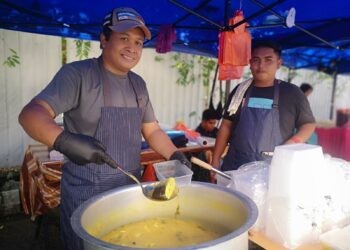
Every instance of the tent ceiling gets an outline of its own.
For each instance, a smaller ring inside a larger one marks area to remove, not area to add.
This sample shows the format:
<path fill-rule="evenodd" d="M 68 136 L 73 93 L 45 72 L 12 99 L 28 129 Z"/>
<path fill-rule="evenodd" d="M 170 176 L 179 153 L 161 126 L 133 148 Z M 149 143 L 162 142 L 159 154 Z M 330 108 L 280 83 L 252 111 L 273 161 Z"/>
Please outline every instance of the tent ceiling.
<path fill-rule="evenodd" d="M 266 6 L 279 2 L 272 9 L 257 16 L 249 21 L 251 33 L 254 39 L 271 39 L 281 43 L 287 52 L 284 57 L 285 65 L 298 68 L 318 65 L 320 63 L 327 65 L 336 60 L 344 61 L 349 60 L 350 50 L 350 1 L 344 0 L 334 0 L 330 1 L 320 0 L 230 0 L 177 0 L 177 2 L 205 17 L 217 25 L 212 24 L 199 17 L 188 12 L 175 4 L 170 0 L 155 0 L 149 1 L 139 0 L 127 1 L 123 0 L 117 1 L 104 0 L 94 1 L 35 0 L 0 0 L 0 28 L 36 33 L 69 37 L 92 40 L 98 40 L 101 29 L 101 24 L 105 14 L 114 7 L 122 7 L 127 6 L 135 8 L 144 18 L 153 35 L 153 40 L 147 43 L 145 47 L 155 47 L 157 34 L 161 25 L 172 24 L 176 27 L 177 39 L 173 49 L 176 51 L 213 56 L 217 56 L 219 26 L 225 27 L 225 7 L 227 3 L 230 17 L 241 6 L 246 18 L 262 10 Z M 300 29 L 295 27 L 289 28 L 285 27 L 285 18 L 292 7 L 296 8 L 296 16 L 295 21 Z M 325 40 L 328 44 L 305 33 L 301 28 Z M 330 46 L 340 46 L 342 50 L 335 49 Z"/>

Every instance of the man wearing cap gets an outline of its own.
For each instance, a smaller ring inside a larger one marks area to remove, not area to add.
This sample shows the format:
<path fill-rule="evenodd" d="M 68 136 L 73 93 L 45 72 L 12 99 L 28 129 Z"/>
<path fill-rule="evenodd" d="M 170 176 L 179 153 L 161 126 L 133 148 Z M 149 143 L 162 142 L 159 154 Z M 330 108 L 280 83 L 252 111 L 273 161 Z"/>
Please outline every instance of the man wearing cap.
<path fill-rule="evenodd" d="M 28 104 L 24 107 L 19 117 L 19 122 L 27 133 L 36 140 L 56 149 L 66 156 L 66 161 L 62 169 L 61 190 L 61 234 L 64 249 L 83 249 L 82 243 L 72 230 L 70 223 L 70 218 L 74 210 L 86 200 L 95 195 L 116 187 L 134 183 L 129 177 L 105 164 L 106 152 L 122 167 L 140 178 L 140 159 L 141 139 L 142 135 L 152 148 L 167 159 L 182 161 L 186 166 L 191 166 L 185 156 L 174 146 L 169 138 L 160 128 L 155 117 L 144 80 L 138 75 L 130 71 L 139 61 L 142 53 L 144 38 L 151 39 L 151 33 L 145 25 L 143 18 L 134 10 L 130 8 L 116 8 L 106 15 L 100 39 L 102 54 L 98 59 L 94 58 L 67 64 L 62 67 L 45 89 L 41 92 Z M 64 112 L 64 130 L 55 124 L 54 117 Z"/>

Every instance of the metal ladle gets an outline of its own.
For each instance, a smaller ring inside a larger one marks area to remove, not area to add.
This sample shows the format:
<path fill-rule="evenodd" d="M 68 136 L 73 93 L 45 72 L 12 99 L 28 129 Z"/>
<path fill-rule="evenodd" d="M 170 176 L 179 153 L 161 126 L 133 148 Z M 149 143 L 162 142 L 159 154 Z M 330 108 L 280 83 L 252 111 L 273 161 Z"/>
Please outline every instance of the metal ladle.
<path fill-rule="evenodd" d="M 140 186 L 145 197 L 152 200 L 157 201 L 165 201 L 170 200 L 176 197 L 179 191 L 176 185 L 175 180 L 174 178 L 170 178 L 160 181 L 152 183 L 146 185 L 142 185 L 140 181 L 132 174 L 129 172 L 125 170 L 117 163 L 115 161 L 112 157 L 107 154 L 104 158 L 104 162 L 114 169 L 118 169 L 119 170 L 123 173 L 128 176 L 132 179 Z"/>

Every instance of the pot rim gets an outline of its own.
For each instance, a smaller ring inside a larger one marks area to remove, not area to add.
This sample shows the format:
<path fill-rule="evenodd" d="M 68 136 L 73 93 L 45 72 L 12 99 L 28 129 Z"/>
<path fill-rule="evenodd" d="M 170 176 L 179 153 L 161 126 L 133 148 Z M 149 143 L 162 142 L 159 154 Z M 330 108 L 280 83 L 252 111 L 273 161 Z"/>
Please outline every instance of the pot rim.
<path fill-rule="evenodd" d="M 152 250 L 192 250 L 202 248 L 210 247 L 230 240 L 237 237 L 242 234 L 248 231 L 253 226 L 257 219 L 258 215 L 258 209 L 255 203 L 246 195 L 239 191 L 235 190 L 229 189 L 225 187 L 210 183 L 197 182 L 195 181 L 190 184 L 192 186 L 203 186 L 207 188 L 212 188 L 228 193 L 234 194 L 243 204 L 247 208 L 248 212 L 248 217 L 244 224 L 235 230 L 219 238 L 210 241 L 195 245 L 173 248 L 152 248 Z M 139 250 L 144 249 L 151 249 L 149 248 L 136 248 L 123 246 L 109 243 L 101 240 L 89 234 L 82 226 L 80 222 L 84 211 L 97 201 L 104 197 L 107 197 L 116 193 L 126 192 L 132 189 L 140 188 L 137 184 L 133 184 L 115 188 L 92 197 L 80 205 L 73 213 L 71 219 L 71 225 L 74 231 L 81 239 L 90 243 L 90 244 L 111 249 L 115 249 L 126 250 L 135 249 Z"/>

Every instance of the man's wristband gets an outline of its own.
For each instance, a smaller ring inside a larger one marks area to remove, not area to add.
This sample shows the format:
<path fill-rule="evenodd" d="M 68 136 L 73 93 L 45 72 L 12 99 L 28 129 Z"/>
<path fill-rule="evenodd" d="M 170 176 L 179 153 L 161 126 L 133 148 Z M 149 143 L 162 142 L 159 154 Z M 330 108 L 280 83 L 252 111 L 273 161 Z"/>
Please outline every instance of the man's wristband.
<path fill-rule="evenodd" d="M 294 136 L 289 139 L 295 143 L 302 143 L 302 142 L 298 137 Z"/>

